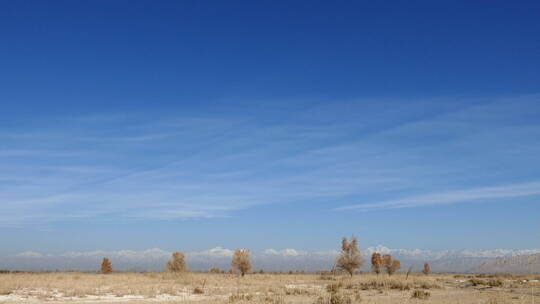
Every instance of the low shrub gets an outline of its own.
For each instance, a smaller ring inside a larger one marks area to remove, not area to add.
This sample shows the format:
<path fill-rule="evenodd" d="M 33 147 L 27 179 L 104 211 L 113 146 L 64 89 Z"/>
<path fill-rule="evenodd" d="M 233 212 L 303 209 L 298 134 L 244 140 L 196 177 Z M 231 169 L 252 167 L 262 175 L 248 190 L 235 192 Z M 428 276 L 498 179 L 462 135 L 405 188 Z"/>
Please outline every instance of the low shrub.
<path fill-rule="evenodd" d="M 334 276 L 330 274 L 321 274 L 319 278 L 319 280 L 332 281 L 334 281 L 338 279 Z"/>
<path fill-rule="evenodd" d="M 341 295 L 337 293 L 333 293 L 328 297 L 324 297 L 320 296 L 316 301 L 315 304 L 352 304 L 353 302 L 352 298 L 350 296 L 346 295 Z"/>
<path fill-rule="evenodd" d="M 505 284 L 504 283 L 501 279 L 492 279 L 488 280 L 488 285 L 492 287 L 501 287 Z"/>
<path fill-rule="evenodd" d="M 424 300 L 429 298 L 430 297 L 430 293 L 426 291 L 420 290 L 414 290 L 412 293 L 411 298 L 421 299 Z"/>
<path fill-rule="evenodd" d="M 233 303 L 239 301 L 251 301 L 253 298 L 253 296 L 248 294 L 234 294 L 229 296 L 229 303 Z"/>
<path fill-rule="evenodd" d="M 311 294 L 309 290 L 298 288 L 286 288 L 285 290 L 285 294 L 288 295 L 309 295 Z"/>
<path fill-rule="evenodd" d="M 281 295 L 274 295 L 272 296 L 267 296 L 264 298 L 264 302 L 270 304 L 285 304 L 285 300 L 283 296 Z"/>
<path fill-rule="evenodd" d="M 482 279 L 473 278 L 469 280 L 472 284 L 473 286 L 484 285 L 486 284 L 486 281 Z"/>
<path fill-rule="evenodd" d="M 375 289 L 384 289 L 389 288 L 387 289 L 409 290 L 410 288 L 410 283 L 397 280 L 383 280 L 373 279 L 375 280 L 370 280 L 365 282 L 361 282 L 359 285 L 360 289 L 364 290 Z"/>
<path fill-rule="evenodd" d="M 493 287 L 501 287 L 505 284 L 504 283 L 501 279 L 491 279 L 487 280 L 483 279 L 473 278 L 469 280 L 471 282 L 473 286 L 477 286 L 481 285 Z"/>
<path fill-rule="evenodd" d="M 438 282 L 432 280 L 419 278 L 415 278 L 412 280 L 405 280 L 397 278 L 369 278 L 371 279 L 364 280 L 357 283 L 358 288 L 363 290 L 378 289 L 394 289 L 399 290 L 422 289 L 436 289 L 441 288 L 441 284 L 437 283 Z"/>
<path fill-rule="evenodd" d="M 225 273 L 225 271 L 224 271 L 219 268 L 211 268 L 209 271 L 209 273 L 220 274 Z"/>
<path fill-rule="evenodd" d="M 326 288 L 327 292 L 332 293 L 337 293 L 343 285 L 342 282 L 338 282 L 340 283 L 336 283 L 328 284 Z"/>

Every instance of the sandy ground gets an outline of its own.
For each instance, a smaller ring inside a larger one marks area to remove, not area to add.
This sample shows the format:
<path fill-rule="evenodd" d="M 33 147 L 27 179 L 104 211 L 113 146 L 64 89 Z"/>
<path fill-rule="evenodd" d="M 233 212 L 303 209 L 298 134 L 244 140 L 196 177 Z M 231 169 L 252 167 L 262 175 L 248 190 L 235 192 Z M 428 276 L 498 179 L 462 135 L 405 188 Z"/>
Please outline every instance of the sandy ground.
<path fill-rule="evenodd" d="M 486 276 L 434 274 L 427 276 L 415 273 L 408 278 L 403 274 L 397 274 L 390 277 L 386 275 L 362 274 L 356 275 L 352 278 L 344 275 L 292 274 L 251 274 L 244 277 L 228 274 L 185 273 L 181 274 L 161 273 L 116 273 L 107 275 L 83 273 L 11 273 L 0 275 L 0 303 L 116 303 L 263 303 L 274 304 L 297 303 L 324 304 L 383 303 L 481 303 L 492 304 L 507 303 L 540 304 L 540 285 L 538 276 Z M 425 298 L 414 297 L 415 291 L 421 297 L 423 292 L 430 293 Z"/>

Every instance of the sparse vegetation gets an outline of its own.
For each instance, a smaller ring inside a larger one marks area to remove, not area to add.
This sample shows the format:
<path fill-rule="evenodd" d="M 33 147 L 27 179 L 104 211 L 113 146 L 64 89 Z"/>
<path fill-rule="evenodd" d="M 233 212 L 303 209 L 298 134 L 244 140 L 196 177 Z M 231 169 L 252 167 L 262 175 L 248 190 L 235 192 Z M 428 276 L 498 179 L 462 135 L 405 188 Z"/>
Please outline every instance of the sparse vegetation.
<path fill-rule="evenodd" d="M 347 272 L 352 277 L 356 270 L 363 265 L 364 261 L 360 251 L 358 247 L 358 243 L 357 238 L 353 236 L 350 242 L 344 237 L 342 240 L 341 252 L 336 262 L 336 267 Z"/>
<path fill-rule="evenodd" d="M 405 280 L 405 273 L 396 273 L 390 277 L 370 273 L 347 278 L 331 276 L 323 277 L 319 274 L 311 273 L 293 275 L 270 273 L 250 275 L 241 280 L 228 274 L 218 275 L 205 273 L 187 272 L 181 277 L 168 272 L 131 273 L 119 272 L 105 276 L 94 273 L 58 272 L 44 273 L 11 273 L 0 274 L 0 303 L 36 303 L 47 302 L 78 303 L 106 303 L 121 302 L 146 304 L 151 303 L 173 303 L 224 304 L 228 303 L 243 304 L 296 304 L 321 303 L 326 304 L 343 303 L 373 303 L 392 304 L 405 303 L 409 298 L 414 297 L 408 302 L 423 301 L 424 295 L 415 290 L 430 293 L 429 301 L 440 304 L 518 303 L 540 303 L 540 292 L 535 288 L 531 294 L 531 286 L 538 286 L 533 275 L 485 275 L 478 278 L 473 275 L 453 275 L 432 273 L 429 277 L 412 273 L 409 280 Z M 472 287 L 471 278 L 479 285 Z M 489 285 L 500 286 L 495 290 Z M 470 284 L 461 284 L 457 281 L 463 281 Z"/>
<path fill-rule="evenodd" d="M 113 272 L 112 262 L 111 262 L 109 258 L 105 257 L 104 257 L 102 261 L 100 270 L 102 274 L 109 274 Z"/>
<path fill-rule="evenodd" d="M 251 260 L 250 253 L 248 250 L 244 249 L 236 249 L 233 256 L 231 264 L 232 267 L 241 273 L 241 276 L 243 276 L 248 272 L 250 271 L 252 266 L 251 264 Z"/>

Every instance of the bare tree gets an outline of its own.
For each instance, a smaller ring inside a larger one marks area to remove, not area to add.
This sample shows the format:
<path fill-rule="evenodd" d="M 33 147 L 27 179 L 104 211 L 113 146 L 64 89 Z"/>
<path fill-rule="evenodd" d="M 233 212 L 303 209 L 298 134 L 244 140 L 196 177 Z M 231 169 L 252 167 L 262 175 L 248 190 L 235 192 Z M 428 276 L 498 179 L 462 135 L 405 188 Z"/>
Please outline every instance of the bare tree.
<path fill-rule="evenodd" d="M 249 250 L 245 249 L 236 249 L 233 256 L 231 264 L 232 267 L 238 270 L 241 274 L 243 276 L 248 272 L 250 271 L 252 266 L 251 263 L 250 253 Z"/>
<path fill-rule="evenodd" d="M 422 271 L 425 275 L 429 275 L 431 271 L 430 266 L 428 263 L 425 263 L 423 267 L 423 269 Z"/>
<path fill-rule="evenodd" d="M 384 268 L 385 266 L 386 272 L 390 275 L 391 275 L 401 268 L 401 263 L 398 259 L 394 259 L 390 254 L 386 254 L 382 256 L 383 264 Z"/>
<path fill-rule="evenodd" d="M 112 273 L 112 270 L 113 272 L 112 264 L 109 258 L 105 257 L 104 257 L 101 264 L 101 273 L 106 274 Z"/>
<path fill-rule="evenodd" d="M 180 252 L 174 252 L 173 254 L 172 252 L 171 260 L 167 262 L 167 269 L 168 271 L 178 273 L 186 271 L 186 261 L 184 253 Z"/>
<path fill-rule="evenodd" d="M 355 271 L 364 264 L 364 261 L 358 246 L 357 238 L 353 236 L 350 242 L 345 238 L 342 239 L 342 247 L 340 255 L 336 261 L 336 265 L 339 269 L 347 271 L 350 275 L 352 277 Z"/>
<path fill-rule="evenodd" d="M 407 280 L 411 272 L 412 272 L 413 266 L 410 266 L 407 271 L 406 274 L 406 280 Z"/>
<path fill-rule="evenodd" d="M 392 263 L 390 267 L 389 275 L 393 274 L 394 273 L 401 268 L 401 264 L 400 260 L 396 259 L 393 259 Z"/>
<path fill-rule="evenodd" d="M 382 257 L 382 262 L 384 269 L 385 267 L 386 272 L 390 274 L 391 270 L 390 272 L 389 270 L 391 267 L 393 259 L 391 255 L 389 254 L 384 254 Z"/>
<path fill-rule="evenodd" d="M 383 261 L 380 253 L 375 252 L 375 253 L 372 254 L 371 260 L 372 268 L 371 266 L 373 273 L 374 271 L 377 275 L 380 274 L 382 266 L 383 266 Z"/>

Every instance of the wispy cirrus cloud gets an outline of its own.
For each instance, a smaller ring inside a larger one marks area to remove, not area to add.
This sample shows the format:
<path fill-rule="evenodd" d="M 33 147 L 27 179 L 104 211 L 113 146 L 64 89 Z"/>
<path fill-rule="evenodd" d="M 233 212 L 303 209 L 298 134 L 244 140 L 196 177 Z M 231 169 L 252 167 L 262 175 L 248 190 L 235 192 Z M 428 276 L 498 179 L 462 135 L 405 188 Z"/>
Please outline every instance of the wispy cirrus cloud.
<path fill-rule="evenodd" d="M 452 100 L 440 102 L 338 102 L 330 104 L 290 107 L 272 119 L 261 119 L 260 113 L 241 110 L 214 115 L 199 113 L 183 115 L 176 113 L 156 113 L 151 119 L 142 113 L 94 115 L 51 122 L 41 130 L 27 126 L 0 133 L 5 141 L 0 153 L 3 157 L 0 166 L 0 226 L 22 226 L 38 222 L 73 220 L 82 218 L 106 220 L 165 220 L 228 217 L 239 210 L 262 205 L 319 203 L 327 209 L 343 208 L 356 209 L 398 208 L 532 195 L 536 184 L 518 186 L 512 181 L 535 180 L 537 170 L 534 163 L 540 150 L 540 127 L 535 120 L 523 120 L 522 116 L 540 111 L 536 105 L 539 95 L 455 105 Z M 506 185 L 493 190 L 485 185 Z M 350 205 L 351 200 L 367 203 Z M 500 135 L 505 137 L 505 145 L 501 144 Z"/>
<path fill-rule="evenodd" d="M 385 209 L 408 208 L 426 206 L 461 203 L 487 199 L 494 200 L 504 198 L 510 198 L 536 195 L 540 195 L 540 181 L 526 183 L 506 185 L 490 187 L 483 187 L 470 189 L 433 193 L 409 197 L 400 199 L 377 202 L 370 203 L 349 205 L 337 208 L 336 210 L 370 210 Z"/>

